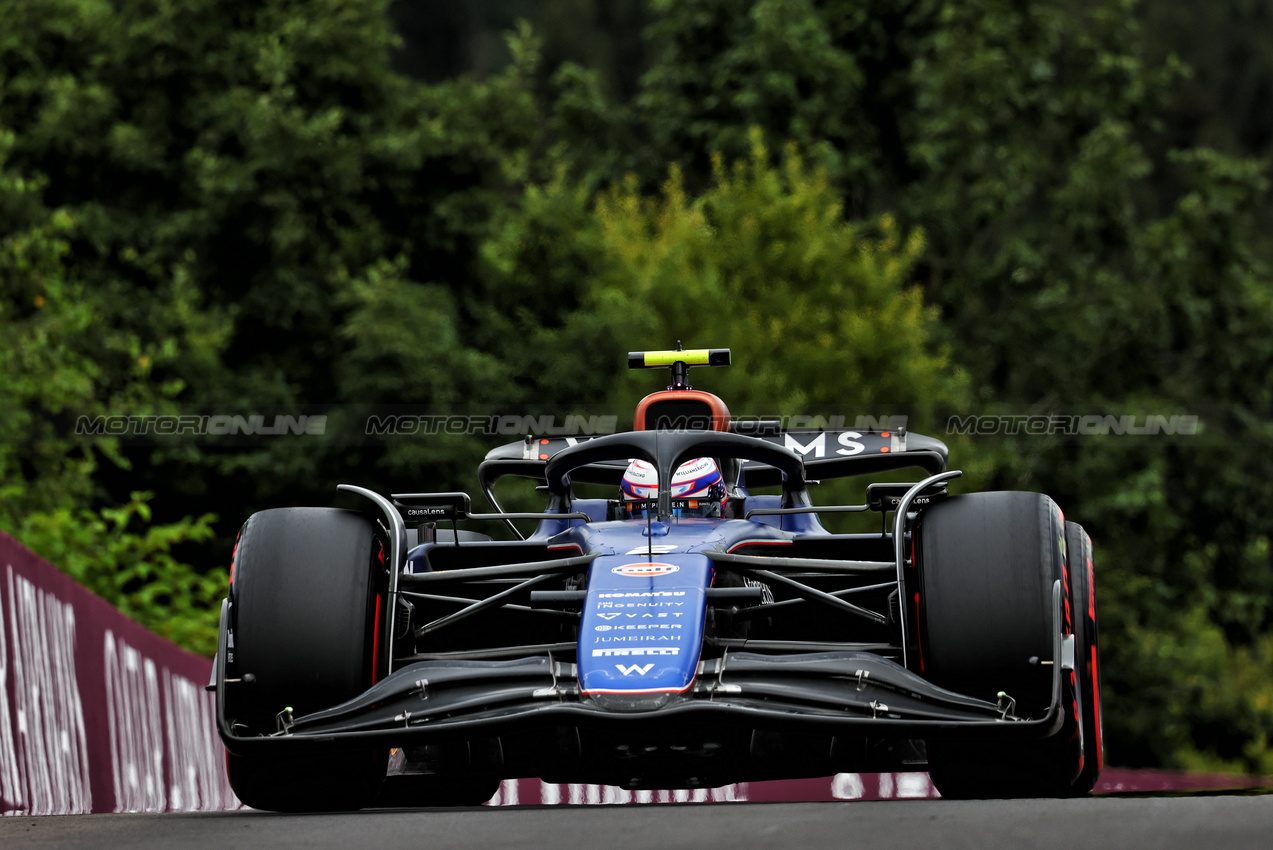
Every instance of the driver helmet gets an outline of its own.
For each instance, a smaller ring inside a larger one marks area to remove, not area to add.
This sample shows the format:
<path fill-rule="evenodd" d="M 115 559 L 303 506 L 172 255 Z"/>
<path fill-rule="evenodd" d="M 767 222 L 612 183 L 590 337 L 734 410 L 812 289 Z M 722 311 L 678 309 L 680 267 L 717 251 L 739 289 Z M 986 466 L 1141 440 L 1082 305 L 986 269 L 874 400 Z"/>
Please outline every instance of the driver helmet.
<path fill-rule="evenodd" d="M 673 515 L 679 517 L 722 517 L 726 494 L 723 478 L 715 461 L 710 458 L 695 458 L 680 465 L 674 474 L 671 485 L 671 497 L 673 501 Z M 658 473 L 654 465 L 642 460 L 632 460 L 620 484 L 624 503 L 634 500 L 653 500 L 658 498 Z M 626 507 L 625 514 L 630 517 L 645 517 L 646 505 Z"/>

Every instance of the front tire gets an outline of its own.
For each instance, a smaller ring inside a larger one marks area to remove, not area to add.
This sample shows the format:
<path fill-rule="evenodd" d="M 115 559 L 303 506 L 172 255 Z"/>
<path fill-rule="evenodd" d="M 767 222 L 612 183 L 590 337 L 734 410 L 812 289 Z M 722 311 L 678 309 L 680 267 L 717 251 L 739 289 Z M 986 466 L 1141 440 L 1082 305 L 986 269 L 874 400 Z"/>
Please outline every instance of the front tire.
<path fill-rule="evenodd" d="M 1039 662 L 1054 660 L 1053 586 L 1065 578 L 1064 521 L 1054 501 L 1041 494 L 1024 492 L 992 492 L 955 496 L 924 511 L 917 532 L 918 568 L 921 600 L 919 662 L 921 674 L 939 686 L 995 703 L 1001 691 L 1015 699 L 1018 717 L 1039 717 L 1046 713 L 1052 697 L 1052 667 Z M 939 740 L 928 741 L 930 778 L 944 798 L 1069 797 L 1078 768 L 1071 754 L 1072 720 L 1045 741 Z"/>
<path fill-rule="evenodd" d="M 380 547 L 372 523 L 358 513 L 328 508 L 288 508 L 259 512 L 248 519 L 236 545 L 231 588 L 231 615 L 234 643 L 234 679 L 250 674 L 254 682 L 230 684 L 225 703 L 232 727 L 241 734 L 269 734 L 276 731 L 276 716 L 288 707 L 297 716 L 339 704 L 367 690 L 383 667 L 383 660 L 375 657 L 377 621 L 382 612 Z M 375 801 L 385 775 L 387 752 L 365 748 L 315 756 L 227 754 L 230 784 L 241 801 L 254 808 L 281 811 L 325 811 L 363 808 Z"/>

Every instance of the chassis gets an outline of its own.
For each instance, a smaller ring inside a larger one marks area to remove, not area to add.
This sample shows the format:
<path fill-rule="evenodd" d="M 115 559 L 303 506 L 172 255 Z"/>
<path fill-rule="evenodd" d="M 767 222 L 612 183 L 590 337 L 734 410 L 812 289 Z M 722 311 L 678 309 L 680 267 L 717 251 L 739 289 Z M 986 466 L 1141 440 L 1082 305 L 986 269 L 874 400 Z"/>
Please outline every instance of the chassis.
<path fill-rule="evenodd" d="M 368 514 L 324 508 L 289 508 L 255 513 L 239 534 L 211 685 L 234 789 L 249 806 L 280 810 L 481 803 L 508 777 L 639 787 L 710 787 L 739 781 L 926 768 L 944 797 L 1061 796 L 1090 792 L 1102 764 L 1097 641 L 1090 539 L 1041 493 L 948 494 L 947 448 L 938 440 L 899 431 L 782 431 L 766 423 L 733 423 L 720 400 L 685 385 L 687 367 L 728 362 L 727 350 L 630 354 L 635 366 L 671 365 L 674 385 L 641 401 L 635 431 L 581 441 L 533 439 L 494 449 L 478 469 L 479 484 L 496 511 L 476 515 L 465 493 L 380 494 L 344 484 L 339 488 L 366 499 Z M 668 483 L 679 464 L 696 457 L 716 457 L 727 482 L 727 509 L 720 519 L 681 519 Z M 617 501 L 577 498 L 578 483 L 617 485 L 630 458 L 643 458 L 659 469 L 660 490 L 642 519 L 623 519 Z M 905 469 L 921 469 L 922 480 L 868 485 L 864 504 L 815 506 L 809 494 L 810 477 L 834 478 Z M 499 508 L 493 485 L 506 475 L 534 479 L 548 494 L 543 513 L 508 513 Z M 822 527 L 818 514 L 868 511 L 883 516 L 879 533 L 834 534 Z M 517 539 L 499 540 L 457 527 L 469 520 L 503 522 Z M 535 532 L 522 539 L 517 520 L 537 521 Z"/>

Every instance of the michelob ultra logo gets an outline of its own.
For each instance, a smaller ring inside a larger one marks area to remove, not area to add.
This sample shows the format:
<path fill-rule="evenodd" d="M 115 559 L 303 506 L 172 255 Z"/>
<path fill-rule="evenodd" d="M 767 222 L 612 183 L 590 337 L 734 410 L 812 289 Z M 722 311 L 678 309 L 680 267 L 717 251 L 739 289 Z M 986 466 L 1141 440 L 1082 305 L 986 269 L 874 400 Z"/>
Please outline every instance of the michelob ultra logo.
<path fill-rule="evenodd" d="M 652 577 L 670 574 L 679 571 L 679 566 L 663 563 L 637 563 L 612 568 L 612 572 L 616 574 L 631 577 Z"/>

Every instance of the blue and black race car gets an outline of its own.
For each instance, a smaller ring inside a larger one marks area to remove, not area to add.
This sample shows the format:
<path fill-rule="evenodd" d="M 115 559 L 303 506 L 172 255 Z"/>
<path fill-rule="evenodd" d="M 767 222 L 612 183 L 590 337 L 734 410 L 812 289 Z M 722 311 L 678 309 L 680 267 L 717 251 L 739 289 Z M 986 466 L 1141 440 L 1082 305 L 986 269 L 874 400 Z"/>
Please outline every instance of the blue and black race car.
<path fill-rule="evenodd" d="M 382 494 L 342 484 L 367 502 L 367 513 L 327 508 L 283 508 L 252 514 L 239 534 L 211 686 L 234 791 L 252 807 L 284 811 L 482 803 L 509 777 L 607 784 L 631 789 L 713 787 L 736 782 L 874 771 L 927 770 L 943 797 L 1066 796 L 1090 792 L 1102 766 L 1096 615 L 1090 539 L 1045 495 L 1029 492 L 948 493 L 947 446 L 904 430 L 785 430 L 765 420 L 734 421 L 720 398 L 688 387 L 689 367 L 729 364 L 728 349 L 630 353 L 630 366 L 672 368 L 672 384 L 638 403 L 633 431 L 581 440 L 528 438 L 489 452 L 477 477 L 495 512 L 474 513 L 467 493 Z M 923 479 L 867 485 L 863 504 L 815 506 L 808 487 L 818 480 L 908 469 Z M 542 513 L 506 513 L 495 500 L 495 483 L 508 475 L 533 480 L 546 495 Z M 820 515 L 872 511 L 882 515 L 879 532 L 831 533 Z M 510 540 L 459 527 L 460 521 L 503 522 Z M 603 484 L 615 498 L 583 498 Z M 537 523 L 524 538 L 517 521 Z"/>

